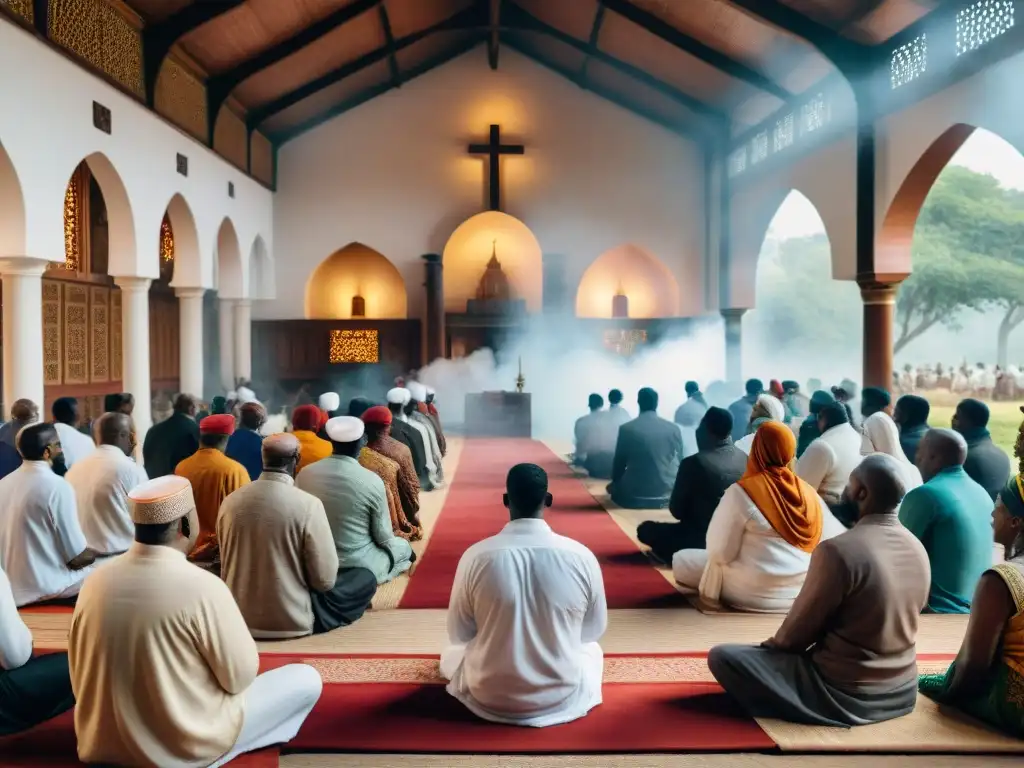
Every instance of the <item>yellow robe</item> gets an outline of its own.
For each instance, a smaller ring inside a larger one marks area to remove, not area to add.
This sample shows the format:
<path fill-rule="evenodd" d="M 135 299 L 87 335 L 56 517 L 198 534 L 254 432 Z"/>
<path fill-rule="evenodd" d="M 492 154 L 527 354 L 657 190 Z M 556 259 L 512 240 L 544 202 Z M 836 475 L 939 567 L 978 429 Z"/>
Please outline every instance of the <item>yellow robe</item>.
<path fill-rule="evenodd" d="M 299 440 L 301 451 L 296 472 L 301 471 L 304 467 L 330 456 L 333 452 L 333 447 L 331 443 L 319 437 L 316 433 L 306 430 L 296 430 L 293 434 Z"/>
<path fill-rule="evenodd" d="M 201 448 L 197 452 L 177 465 L 174 474 L 188 479 L 192 486 L 200 528 L 195 547 L 189 555 L 190 559 L 205 562 L 215 561 L 219 552 L 216 536 L 216 523 L 221 503 L 229 494 L 251 482 L 244 466 L 226 456 L 219 450 L 212 448 Z"/>

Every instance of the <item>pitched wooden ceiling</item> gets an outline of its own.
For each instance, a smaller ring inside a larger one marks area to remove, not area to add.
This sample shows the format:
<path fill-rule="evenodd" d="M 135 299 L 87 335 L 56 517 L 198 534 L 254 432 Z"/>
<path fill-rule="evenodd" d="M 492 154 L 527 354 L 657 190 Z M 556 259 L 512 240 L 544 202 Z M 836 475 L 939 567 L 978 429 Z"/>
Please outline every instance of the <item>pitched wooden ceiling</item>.
<path fill-rule="evenodd" d="M 681 133 L 706 136 L 755 124 L 832 73 L 850 74 L 866 62 L 876 63 L 878 47 L 939 5 L 944 0 L 126 0 L 143 19 L 147 78 L 153 83 L 166 53 L 178 48 L 205 70 L 211 123 L 229 96 L 244 107 L 249 128 L 264 131 L 273 141 L 285 142 L 315 125 L 438 66 L 480 44 L 487 44 L 489 66 L 497 68 L 501 45 L 511 47 L 595 93 Z"/>

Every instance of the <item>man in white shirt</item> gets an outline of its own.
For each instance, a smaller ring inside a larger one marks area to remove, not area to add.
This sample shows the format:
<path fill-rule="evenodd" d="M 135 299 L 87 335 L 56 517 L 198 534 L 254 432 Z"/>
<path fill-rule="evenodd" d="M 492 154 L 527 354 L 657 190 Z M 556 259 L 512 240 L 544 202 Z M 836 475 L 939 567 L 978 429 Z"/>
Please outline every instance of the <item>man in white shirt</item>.
<path fill-rule="evenodd" d="M 71 686 L 67 653 L 55 653 L 32 657 L 33 639 L 30 631 L 19 616 L 9 581 L 5 573 L 0 569 L 0 737 L 25 730 L 66 711 L 75 704 Z"/>
<path fill-rule="evenodd" d="M 827 504 L 834 505 L 839 502 L 852 472 L 862 461 L 862 435 L 850 424 L 848 412 L 842 403 L 835 402 L 821 408 L 818 414 L 818 428 L 821 434 L 809 446 L 797 462 L 796 474 L 817 491 Z"/>
<path fill-rule="evenodd" d="M 54 422 L 64 455 L 64 463 L 69 470 L 75 463 L 84 459 L 95 451 L 95 444 L 92 438 L 79 431 L 80 421 L 80 415 L 77 399 L 69 397 L 56 399 L 51 409 Z"/>
<path fill-rule="evenodd" d="M 537 727 L 557 725 L 581 718 L 602 701 L 603 654 L 598 642 L 607 627 L 607 608 L 601 571 L 595 556 L 582 544 L 554 533 L 543 519 L 543 509 L 552 505 L 546 472 L 534 464 L 518 464 L 508 472 L 504 505 L 509 509 L 511 520 L 499 534 L 474 544 L 463 554 L 456 573 L 447 619 L 450 645 L 441 654 L 441 674 L 450 681 L 446 689 L 471 711 L 487 721 Z"/>
<path fill-rule="evenodd" d="M 41 423 L 23 428 L 18 434 L 17 447 L 25 462 L 15 471 L 0 481 L 0 560 L 11 582 L 16 604 L 20 606 L 49 599 L 67 599 L 77 595 L 82 581 L 95 568 L 96 553 L 88 547 L 78 519 L 74 492 L 69 483 L 53 472 L 52 465 L 62 450 L 53 424 Z"/>
<path fill-rule="evenodd" d="M 130 458 L 135 450 L 134 430 L 131 418 L 122 413 L 114 412 L 102 415 L 93 428 L 101 444 L 90 456 L 77 462 L 65 477 L 74 490 L 80 524 L 88 546 L 100 554 L 119 554 L 128 550 L 134 537 L 134 526 L 131 520 L 128 505 L 128 493 L 149 479 L 144 468 Z"/>

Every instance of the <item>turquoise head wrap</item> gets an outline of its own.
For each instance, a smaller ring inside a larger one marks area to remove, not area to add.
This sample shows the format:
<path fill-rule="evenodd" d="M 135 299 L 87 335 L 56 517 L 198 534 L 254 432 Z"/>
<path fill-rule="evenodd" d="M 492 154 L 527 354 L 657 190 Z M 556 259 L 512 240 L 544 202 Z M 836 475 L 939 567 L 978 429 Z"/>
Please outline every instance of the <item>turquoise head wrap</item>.
<path fill-rule="evenodd" d="M 1006 485 L 999 493 L 999 497 L 1008 511 L 1013 517 L 1024 518 L 1024 481 L 1021 474 L 1016 474 L 1010 478 Z"/>

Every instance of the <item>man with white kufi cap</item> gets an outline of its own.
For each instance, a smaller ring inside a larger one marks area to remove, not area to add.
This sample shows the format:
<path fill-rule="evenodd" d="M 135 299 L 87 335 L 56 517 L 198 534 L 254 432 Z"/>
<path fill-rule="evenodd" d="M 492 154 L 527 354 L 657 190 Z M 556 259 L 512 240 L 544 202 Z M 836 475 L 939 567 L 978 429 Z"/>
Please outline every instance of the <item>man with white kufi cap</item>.
<path fill-rule="evenodd" d="M 326 392 L 321 395 L 319 399 L 319 408 L 333 417 L 340 408 L 341 401 L 340 396 L 337 392 Z"/>
<path fill-rule="evenodd" d="M 414 465 L 419 481 L 421 489 L 425 491 L 432 491 L 434 486 L 430 479 L 427 469 L 425 444 L 420 432 L 402 420 L 404 406 L 410 396 L 408 390 L 402 387 L 395 387 L 388 391 L 386 397 L 389 409 L 393 416 L 391 436 L 408 447 L 412 455 Z"/>
<path fill-rule="evenodd" d="M 97 570 L 83 587 L 71 623 L 68 646 L 72 684 L 76 699 L 75 722 L 79 758 L 84 762 L 125 765 L 195 766 L 220 767 L 240 754 L 292 739 L 320 696 L 322 685 L 318 672 L 308 665 L 290 664 L 258 676 L 259 653 L 227 586 L 217 577 L 189 563 L 184 556 L 196 517 L 191 484 L 180 476 L 165 476 L 142 484 L 129 493 L 131 517 L 136 526 L 135 541 L 125 555 Z"/>
<path fill-rule="evenodd" d="M 439 476 L 440 459 L 435 439 L 433 440 L 429 429 L 423 424 L 411 418 L 411 414 L 415 411 L 415 402 L 409 389 L 403 389 L 404 401 L 401 408 L 395 415 L 398 420 L 407 426 L 419 436 L 424 449 L 425 464 L 429 480 L 432 487 L 438 487 L 444 483 Z"/>
<path fill-rule="evenodd" d="M 410 413 L 410 417 L 427 427 L 436 445 L 436 463 L 439 469 L 439 474 L 442 474 L 440 458 L 446 455 L 446 443 L 443 433 L 439 427 L 439 423 L 429 413 L 426 402 L 428 395 L 427 387 L 418 382 L 412 382 L 410 386 L 411 403 L 412 409 Z"/>
<path fill-rule="evenodd" d="M 362 420 L 351 416 L 341 416 L 329 420 L 325 428 L 334 448 L 332 456 L 305 468 L 296 479 L 297 487 L 317 497 L 323 503 L 333 536 L 341 568 L 362 567 L 373 572 L 379 584 L 385 583 L 411 568 L 414 556 L 410 543 L 394 534 L 384 484 L 380 477 L 360 465 L 358 457 L 363 445 L 365 426 Z"/>

